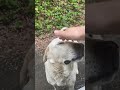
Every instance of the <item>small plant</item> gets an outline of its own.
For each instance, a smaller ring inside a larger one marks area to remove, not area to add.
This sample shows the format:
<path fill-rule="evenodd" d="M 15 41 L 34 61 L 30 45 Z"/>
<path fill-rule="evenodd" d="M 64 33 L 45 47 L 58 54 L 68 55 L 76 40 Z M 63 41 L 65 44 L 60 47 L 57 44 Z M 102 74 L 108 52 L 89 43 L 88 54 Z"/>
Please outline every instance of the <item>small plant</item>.
<path fill-rule="evenodd" d="M 85 5 L 85 0 L 42 0 L 44 1 L 39 0 L 35 0 L 35 26 L 36 34 L 40 34 L 39 35 L 49 32 L 50 32 L 54 29 L 60 29 L 65 26 L 68 27 L 78 25 L 84 25 L 85 21 L 84 23 Z M 38 32 L 40 33 L 37 33 Z"/>

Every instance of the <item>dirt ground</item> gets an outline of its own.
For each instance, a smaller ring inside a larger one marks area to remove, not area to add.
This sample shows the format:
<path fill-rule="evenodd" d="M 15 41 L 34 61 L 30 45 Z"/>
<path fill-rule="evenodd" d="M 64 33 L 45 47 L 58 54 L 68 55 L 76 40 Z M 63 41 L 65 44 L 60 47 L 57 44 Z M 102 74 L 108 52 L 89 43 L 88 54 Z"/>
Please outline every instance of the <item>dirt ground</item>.
<path fill-rule="evenodd" d="M 50 42 L 51 41 L 55 38 L 55 35 L 51 34 L 45 34 L 44 37 L 35 37 L 35 46 L 39 51 L 40 54 L 43 55 L 45 49 Z"/>
<path fill-rule="evenodd" d="M 32 27 L 28 28 L 24 27 L 24 29 L 15 30 L 12 28 L 0 25 L 0 90 L 19 90 L 19 80 L 20 70 L 22 66 L 24 59 L 25 56 L 27 52 L 31 46 L 34 41 L 34 38 L 31 37 L 35 37 L 34 36 L 33 32 L 34 33 L 31 28 Z"/>

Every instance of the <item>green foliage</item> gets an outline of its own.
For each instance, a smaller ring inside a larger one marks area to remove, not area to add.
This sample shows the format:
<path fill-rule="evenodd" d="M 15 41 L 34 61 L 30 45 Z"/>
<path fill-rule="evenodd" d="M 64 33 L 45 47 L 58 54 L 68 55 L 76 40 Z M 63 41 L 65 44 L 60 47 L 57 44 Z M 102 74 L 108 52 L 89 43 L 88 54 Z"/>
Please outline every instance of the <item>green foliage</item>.
<path fill-rule="evenodd" d="M 63 27 L 68 27 L 78 25 L 84 25 L 85 21 L 84 23 L 84 17 L 85 11 L 84 13 L 85 7 L 85 0 L 35 0 L 35 28 L 37 36 L 38 34 L 40 35 L 47 32 L 53 31 L 53 29 L 61 29 Z"/>
<path fill-rule="evenodd" d="M 15 29 L 21 28 L 23 27 L 23 23 L 26 21 L 22 21 L 26 19 L 25 18 L 33 18 L 34 16 L 34 0 L 0 0 L 0 9 L 1 7 L 0 13 L 1 17 L 0 15 L 0 24 L 8 26 L 9 25 L 10 25 L 13 27 L 14 25 Z M 24 18 L 22 18 L 23 16 Z"/>

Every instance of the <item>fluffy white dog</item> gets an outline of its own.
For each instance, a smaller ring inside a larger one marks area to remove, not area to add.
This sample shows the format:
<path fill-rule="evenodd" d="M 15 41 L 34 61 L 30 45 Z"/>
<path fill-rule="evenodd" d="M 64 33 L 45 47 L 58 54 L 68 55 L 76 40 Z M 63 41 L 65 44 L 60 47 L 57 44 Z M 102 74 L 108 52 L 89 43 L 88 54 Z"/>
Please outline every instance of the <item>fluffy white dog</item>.
<path fill-rule="evenodd" d="M 54 86 L 68 86 L 69 88 L 69 90 L 74 90 L 74 87 L 76 79 L 76 74 L 78 74 L 78 70 L 77 61 L 80 61 L 82 58 L 84 54 L 84 45 L 81 43 L 77 43 L 67 42 L 67 41 L 65 42 L 58 38 L 57 38 L 53 40 L 48 46 L 45 51 L 45 53 L 43 59 L 45 66 L 46 78 L 49 84 L 53 85 L 54 89 L 55 90 L 56 90 L 56 87 Z"/>

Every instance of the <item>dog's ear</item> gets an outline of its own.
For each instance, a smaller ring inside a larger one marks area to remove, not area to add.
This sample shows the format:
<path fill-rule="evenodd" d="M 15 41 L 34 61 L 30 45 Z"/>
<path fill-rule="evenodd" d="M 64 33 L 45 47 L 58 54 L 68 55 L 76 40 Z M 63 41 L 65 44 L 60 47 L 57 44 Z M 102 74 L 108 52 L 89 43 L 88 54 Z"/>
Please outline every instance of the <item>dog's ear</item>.
<path fill-rule="evenodd" d="M 46 62 L 47 60 L 47 53 L 49 50 L 49 48 L 47 47 L 44 54 L 43 58 L 43 62 Z"/>

